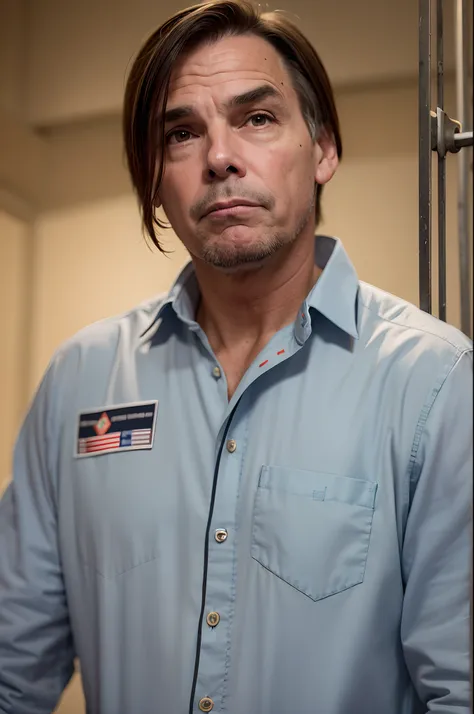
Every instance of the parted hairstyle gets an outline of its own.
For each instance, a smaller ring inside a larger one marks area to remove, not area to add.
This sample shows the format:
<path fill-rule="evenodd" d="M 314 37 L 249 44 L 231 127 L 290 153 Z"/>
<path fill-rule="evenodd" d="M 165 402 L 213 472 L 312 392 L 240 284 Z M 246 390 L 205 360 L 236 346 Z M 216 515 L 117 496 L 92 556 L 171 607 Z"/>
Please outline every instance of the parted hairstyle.
<path fill-rule="evenodd" d="M 301 110 L 312 140 L 316 141 L 323 131 L 334 140 L 339 158 L 343 155 L 338 115 L 332 88 L 326 71 L 315 49 L 295 24 L 282 12 L 263 12 L 246 0 L 212 0 L 180 10 L 153 32 L 140 49 L 131 66 L 125 87 L 122 126 L 126 160 L 132 183 L 139 205 L 143 229 L 158 248 L 162 250 L 156 228 L 167 227 L 156 215 L 156 203 L 164 171 L 165 151 L 165 130 L 164 119 L 172 71 L 177 62 L 197 47 L 215 42 L 227 36 L 253 35 L 268 41 L 282 57 L 298 97 Z M 323 185 L 316 185 L 315 196 L 316 226 L 320 222 Z"/>

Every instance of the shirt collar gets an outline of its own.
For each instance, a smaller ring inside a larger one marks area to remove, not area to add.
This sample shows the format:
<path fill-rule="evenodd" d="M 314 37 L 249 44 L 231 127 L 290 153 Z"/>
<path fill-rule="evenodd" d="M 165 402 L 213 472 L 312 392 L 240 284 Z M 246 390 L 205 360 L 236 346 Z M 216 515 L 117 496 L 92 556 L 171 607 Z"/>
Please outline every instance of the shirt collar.
<path fill-rule="evenodd" d="M 358 331 L 356 321 L 356 305 L 359 281 L 356 272 L 340 240 L 329 236 L 319 235 L 315 237 L 315 262 L 323 271 L 304 302 L 295 325 L 295 336 L 298 342 L 304 343 L 311 332 L 311 322 L 309 318 L 310 307 L 317 310 L 338 327 L 353 337 L 358 339 Z M 146 341 L 151 339 L 157 330 L 165 311 L 172 308 L 178 318 L 194 330 L 200 329 L 194 318 L 199 297 L 199 289 L 192 261 L 189 261 L 179 274 L 168 294 L 161 303 L 151 322 L 140 337 Z"/>
<path fill-rule="evenodd" d="M 354 338 L 359 338 L 356 313 L 359 282 L 355 269 L 339 239 L 319 234 L 316 238 L 315 251 L 315 263 L 324 270 L 310 292 L 306 301 L 308 306 L 317 310 L 333 323 Z"/>
<path fill-rule="evenodd" d="M 192 328 L 197 329 L 197 324 L 194 319 L 197 302 L 198 302 L 199 290 L 192 261 L 189 261 L 180 272 L 167 295 L 160 302 L 160 306 L 151 321 L 145 329 L 140 335 L 140 339 L 144 342 L 150 341 L 158 329 L 164 314 L 171 308 L 181 320 L 187 324 Z"/>

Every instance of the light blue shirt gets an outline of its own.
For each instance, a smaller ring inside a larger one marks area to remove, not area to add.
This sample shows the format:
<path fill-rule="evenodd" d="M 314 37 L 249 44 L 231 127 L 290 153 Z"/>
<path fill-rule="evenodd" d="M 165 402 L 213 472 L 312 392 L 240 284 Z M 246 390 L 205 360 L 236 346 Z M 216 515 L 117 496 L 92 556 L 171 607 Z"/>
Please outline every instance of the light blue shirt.
<path fill-rule="evenodd" d="M 60 348 L 53 358 L 24 423 L 15 451 L 14 477 L 0 505 L 0 713 L 5 714 L 45 714 L 52 711 L 79 657 L 88 714 L 184 714 L 203 711 L 224 714 L 466 714 L 469 710 L 469 624 L 472 451 L 472 344 L 463 334 L 400 299 L 359 281 L 340 241 L 320 236 L 316 241 L 316 260 L 325 270 L 303 304 L 294 323 L 278 332 L 251 365 L 229 403 L 225 376 L 194 316 L 199 292 L 191 263 L 186 267 L 168 295 L 150 301 L 124 315 L 89 326 Z"/>

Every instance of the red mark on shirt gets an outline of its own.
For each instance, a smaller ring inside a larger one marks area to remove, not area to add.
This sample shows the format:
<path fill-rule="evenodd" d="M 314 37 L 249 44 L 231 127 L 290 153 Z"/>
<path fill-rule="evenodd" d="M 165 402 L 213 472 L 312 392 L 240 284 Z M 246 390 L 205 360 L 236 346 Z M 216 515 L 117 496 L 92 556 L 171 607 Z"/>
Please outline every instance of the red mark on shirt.
<path fill-rule="evenodd" d="M 259 365 L 260 368 L 264 366 L 268 363 L 268 360 L 266 360 Z"/>
<path fill-rule="evenodd" d="M 285 350 L 283 349 L 279 351 L 278 350 L 277 355 L 279 355 L 284 354 L 285 352 Z"/>

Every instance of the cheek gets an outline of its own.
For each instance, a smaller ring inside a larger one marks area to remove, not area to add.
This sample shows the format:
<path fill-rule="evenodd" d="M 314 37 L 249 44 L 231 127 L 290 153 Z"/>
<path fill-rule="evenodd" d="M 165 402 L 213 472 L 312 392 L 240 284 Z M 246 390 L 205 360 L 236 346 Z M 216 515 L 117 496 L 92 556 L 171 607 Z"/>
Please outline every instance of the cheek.
<path fill-rule="evenodd" d="M 314 165 L 312 145 L 308 145 L 305 141 L 305 143 L 297 143 L 288 153 L 288 171 L 290 171 L 301 181 L 314 181 Z"/>
<path fill-rule="evenodd" d="M 195 225 L 190 216 L 190 209 L 198 198 L 196 188 L 199 184 L 193 173 L 191 166 L 172 165 L 165 170 L 160 191 L 160 196 L 164 212 L 173 230 L 185 247 L 192 253 L 196 246 L 195 231 Z"/>
<path fill-rule="evenodd" d="M 172 202 L 180 195 L 180 184 L 185 182 L 179 182 L 179 171 L 177 171 L 175 166 L 171 165 L 166 167 L 164 171 L 160 191 L 163 201 Z"/>
<path fill-rule="evenodd" d="M 171 166 L 165 169 L 160 190 L 160 196 L 163 207 L 169 219 L 174 222 L 182 222 L 183 216 L 187 213 L 186 209 L 189 209 L 189 205 L 191 201 L 190 195 L 190 189 L 191 183 L 189 173 L 182 167 Z"/>
<path fill-rule="evenodd" d="M 311 148 L 301 142 L 288 147 L 283 151 L 272 151 L 268 158 L 266 175 L 269 187 L 281 202 L 295 206 L 307 201 L 311 195 L 314 188 L 314 168 Z"/>

